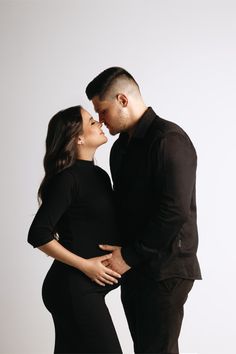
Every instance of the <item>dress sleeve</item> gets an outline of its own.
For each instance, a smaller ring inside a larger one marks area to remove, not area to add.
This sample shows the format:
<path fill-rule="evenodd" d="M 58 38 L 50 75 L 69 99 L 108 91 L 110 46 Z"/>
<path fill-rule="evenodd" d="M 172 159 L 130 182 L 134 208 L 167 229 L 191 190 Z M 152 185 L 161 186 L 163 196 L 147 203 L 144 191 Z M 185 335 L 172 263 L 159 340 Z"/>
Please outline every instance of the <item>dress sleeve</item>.
<path fill-rule="evenodd" d="M 36 214 L 30 227 L 28 234 L 28 242 L 34 247 L 38 247 L 43 245 L 54 239 L 54 234 L 56 226 L 58 222 L 70 205 L 76 192 L 76 183 L 75 178 L 71 172 L 67 171 L 63 171 L 54 177 L 48 186 L 44 200 Z"/>
<path fill-rule="evenodd" d="M 154 208 L 144 231 L 142 239 L 138 240 L 135 244 L 122 250 L 122 254 L 127 263 L 132 266 L 139 264 L 142 260 L 147 259 L 160 252 L 167 249 L 177 236 L 184 223 L 188 220 L 190 213 L 190 209 L 191 201 L 195 184 L 197 159 L 195 150 L 189 138 L 181 134 L 173 133 L 163 138 L 158 156 L 160 166 L 161 163 L 161 172 L 155 173 L 155 166 L 153 166 L 153 175 L 154 179 L 153 184 L 154 189 L 153 198 L 155 198 L 153 202 Z M 159 186 L 158 176 L 162 178 L 161 190 L 157 193 L 155 193 Z"/>

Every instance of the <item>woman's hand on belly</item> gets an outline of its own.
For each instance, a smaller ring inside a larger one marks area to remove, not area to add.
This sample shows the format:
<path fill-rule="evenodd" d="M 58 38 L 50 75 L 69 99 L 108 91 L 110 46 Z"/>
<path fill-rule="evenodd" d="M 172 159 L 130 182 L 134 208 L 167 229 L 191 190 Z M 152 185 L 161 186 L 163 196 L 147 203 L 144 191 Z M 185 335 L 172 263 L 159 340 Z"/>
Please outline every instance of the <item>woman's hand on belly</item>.
<path fill-rule="evenodd" d="M 80 267 L 80 270 L 93 281 L 102 286 L 104 286 L 108 284 L 112 285 L 118 283 L 118 282 L 117 278 L 121 278 L 120 274 L 105 266 L 103 263 L 110 259 L 112 256 L 111 252 L 110 254 L 104 255 L 105 256 L 96 257 L 88 259 L 83 259 L 83 261 Z"/>

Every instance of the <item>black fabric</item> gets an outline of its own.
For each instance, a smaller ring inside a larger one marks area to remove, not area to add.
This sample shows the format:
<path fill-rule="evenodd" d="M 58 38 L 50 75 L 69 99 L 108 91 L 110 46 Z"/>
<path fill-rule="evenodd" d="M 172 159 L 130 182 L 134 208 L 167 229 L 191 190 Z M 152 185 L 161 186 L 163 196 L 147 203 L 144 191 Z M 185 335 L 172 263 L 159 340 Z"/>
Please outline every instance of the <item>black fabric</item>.
<path fill-rule="evenodd" d="M 183 316 L 183 307 L 195 279 L 201 279 L 201 273 L 197 257 L 198 239 L 195 188 L 196 180 L 197 154 L 189 137 L 178 125 L 158 117 L 153 110 L 149 107 L 138 122 L 130 139 L 127 133 L 122 133 L 113 145 L 110 157 L 110 163 L 118 215 L 120 234 L 122 238 L 122 256 L 132 268 L 122 277 L 121 290 L 122 300 L 134 344 L 135 353 L 175 354 L 179 353 L 178 342 Z"/>
<path fill-rule="evenodd" d="M 160 281 L 156 281 L 148 278 L 136 270 L 131 269 L 124 277 L 122 281 L 122 286 L 121 297 L 128 323 L 130 331 L 134 344 L 134 349 L 135 353 L 149 354 L 153 353 L 158 354 L 179 354 L 178 342 L 184 311 L 183 306 L 193 285 L 193 280 L 178 278 L 171 278 Z"/>
<path fill-rule="evenodd" d="M 122 237 L 122 254 L 127 263 L 132 267 L 137 267 L 142 264 L 140 268 L 146 275 L 158 280 L 174 277 L 179 277 L 189 279 L 201 279 L 201 273 L 196 254 L 198 245 L 198 235 L 196 219 L 196 201 L 195 192 L 197 157 L 193 144 L 185 132 L 177 125 L 158 117 L 152 109 L 148 108 L 139 121 L 131 138 L 126 133 L 122 133 L 113 145 L 110 158 L 110 163 L 119 220 L 120 233 Z"/>
<path fill-rule="evenodd" d="M 55 328 L 55 343 L 54 354 L 62 353 L 66 354 L 89 353 L 122 353 L 118 338 L 109 312 L 105 302 L 105 295 L 117 286 L 106 285 L 106 287 L 98 286 L 82 273 L 71 267 L 57 261 L 54 261 L 44 281 L 42 291 L 43 300 L 45 305 L 52 315 Z"/>
<path fill-rule="evenodd" d="M 55 232 L 59 235 L 59 242 L 68 249 L 81 257 L 88 258 L 99 256 L 107 253 L 99 249 L 98 244 L 119 244 L 115 220 L 114 205 L 111 185 L 109 177 L 106 172 L 89 161 L 78 160 L 73 166 L 65 170 L 53 178 L 46 191 L 46 196 L 33 221 L 28 234 L 28 242 L 34 246 L 38 247 L 54 239 Z M 93 282 L 80 271 L 58 261 L 54 261 L 46 276 L 43 285 L 43 300 L 47 308 L 51 313 L 54 321 L 56 334 L 54 353 L 122 353 L 121 348 L 108 310 L 105 303 L 104 298 L 107 293 L 119 285 L 107 285 L 103 287 Z"/>

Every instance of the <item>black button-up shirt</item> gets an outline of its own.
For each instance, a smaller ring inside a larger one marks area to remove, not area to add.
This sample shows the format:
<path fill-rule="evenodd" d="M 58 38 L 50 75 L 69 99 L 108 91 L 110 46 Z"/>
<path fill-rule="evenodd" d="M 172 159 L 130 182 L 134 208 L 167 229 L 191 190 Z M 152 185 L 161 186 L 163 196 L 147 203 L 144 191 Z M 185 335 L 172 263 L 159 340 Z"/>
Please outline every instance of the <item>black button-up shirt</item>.
<path fill-rule="evenodd" d="M 193 144 L 185 132 L 178 125 L 158 117 L 153 110 L 149 107 L 138 122 L 130 140 L 127 133 L 121 133 L 119 137 L 115 142 L 111 150 L 110 163 L 117 208 L 118 222 L 122 240 L 122 254 L 126 262 L 132 267 L 138 267 L 156 279 L 159 280 L 174 276 L 192 279 L 201 279 L 201 274 L 196 254 L 198 245 L 198 236 L 196 220 L 196 209 L 195 188 L 197 157 Z"/>

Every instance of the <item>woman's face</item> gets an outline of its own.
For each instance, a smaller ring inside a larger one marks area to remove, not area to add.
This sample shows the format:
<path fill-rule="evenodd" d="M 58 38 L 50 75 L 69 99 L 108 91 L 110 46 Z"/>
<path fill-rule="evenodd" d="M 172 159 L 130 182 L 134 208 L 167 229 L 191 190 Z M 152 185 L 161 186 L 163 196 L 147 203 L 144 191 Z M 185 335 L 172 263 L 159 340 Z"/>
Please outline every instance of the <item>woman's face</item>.
<path fill-rule="evenodd" d="M 80 136 L 80 140 L 83 144 L 84 147 L 92 148 L 96 148 L 101 145 L 107 142 L 107 138 L 101 128 L 102 127 L 102 123 L 100 123 L 93 118 L 90 113 L 89 113 L 84 109 L 82 107 L 81 112 L 83 123 L 83 132 Z"/>

